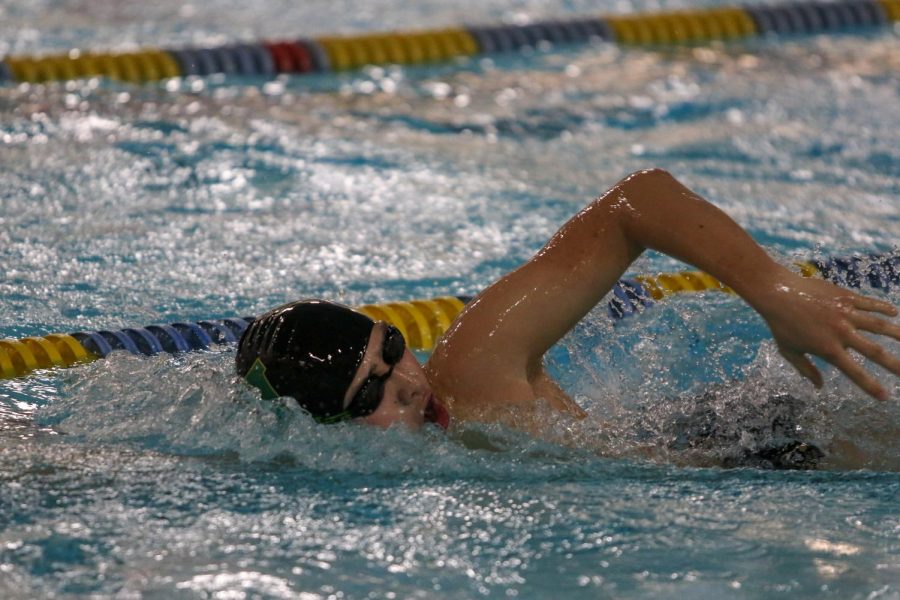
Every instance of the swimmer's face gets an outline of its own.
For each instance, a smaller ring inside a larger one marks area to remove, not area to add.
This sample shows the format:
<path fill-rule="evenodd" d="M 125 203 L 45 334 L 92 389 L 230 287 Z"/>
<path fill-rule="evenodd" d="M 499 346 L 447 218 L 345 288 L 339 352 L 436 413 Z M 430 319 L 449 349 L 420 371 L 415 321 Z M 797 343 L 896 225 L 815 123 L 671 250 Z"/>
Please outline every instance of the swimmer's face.
<path fill-rule="evenodd" d="M 385 345 L 386 337 L 392 335 L 389 326 L 383 322 L 377 322 L 372 329 L 364 356 L 344 399 L 345 407 L 364 385 L 373 385 L 377 379 L 387 376 L 383 381 L 383 395 L 377 409 L 372 413 L 357 420 L 365 423 L 386 428 L 398 423 L 416 431 L 423 426 L 427 413 L 430 419 L 446 426 L 446 411 L 440 410 L 444 416 L 434 417 L 435 409 L 433 395 L 422 368 L 413 354 L 405 347 L 399 360 L 391 366 L 385 359 L 385 349 L 392 345 L 390 339 Z M 400 335 L 395 329 L 394 335 Z"/>

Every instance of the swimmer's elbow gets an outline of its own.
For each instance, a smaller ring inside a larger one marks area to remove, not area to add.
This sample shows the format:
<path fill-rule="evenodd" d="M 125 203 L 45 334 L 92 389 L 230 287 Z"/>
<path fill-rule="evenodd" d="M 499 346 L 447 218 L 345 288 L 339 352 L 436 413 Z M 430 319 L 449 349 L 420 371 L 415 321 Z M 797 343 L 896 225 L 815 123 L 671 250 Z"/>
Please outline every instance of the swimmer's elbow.
<path fill-rule="evenodd" d="M 598 201 L 606 207 L 606 212 L 616 221 L 626 226 L 635 219 L 639 219 L 649 213 L 654 213 L 658 210 L 662 210 L 667 198 L 671 198 L 671 192 L 678 187 L 678 183 L 668 171 L 660 168 L 653 168 L 633 172 L 624 178 Z"/>
<path fill-rule="evenodd" d="M 615 224 L 630 247 L 633 254 L 638 254 L 649 245 L 646 232 L 672 215 L 673 210 L 677 211 L 686 208 L 683 204 L 684 198 L 682 192 L 686 190 L 667 170 L 660 168 L 651 168 L 634 172 L 619 182 L 605 197 L 608 215 Z"/>
<path fill-rule="evenodd" d="M 685 192 L 690 192 L 671 174 L 662 168 L 653 168 L 634 172 L 622 180 L 616 187 L 617 193 L 612 194 L 615 207 L 625 221 L 629 222 L 637 218 L 649 216 L 657 217 L 662 214 L 670 214 L 672 210 L 681 206 L 685 198 Z"/>
<path fill-rule="evenodd" d="M 653 190 L 661 191 L 670 189 L 679 182 L 665 169 L 655 167 L 652 168 L 633 172 L 621 181 L 621 186 L 628 187 L 637 188 L 642 191 Z"/>
<path fill-rule="evenodd" d="M 609 233 L 614 229 L 619 231 L 628 243 L 638 252 L 646 246 L 643 232 L 652 224 L 657 224 L 672 216 L 673 211 L 688 210 L 685 193 L 689 191 L 666 170 L 661 168 L 651 168 L 631 173 L 593 203 L 587 211 L 599 215 L 603 222 L 599 227 Z"/>

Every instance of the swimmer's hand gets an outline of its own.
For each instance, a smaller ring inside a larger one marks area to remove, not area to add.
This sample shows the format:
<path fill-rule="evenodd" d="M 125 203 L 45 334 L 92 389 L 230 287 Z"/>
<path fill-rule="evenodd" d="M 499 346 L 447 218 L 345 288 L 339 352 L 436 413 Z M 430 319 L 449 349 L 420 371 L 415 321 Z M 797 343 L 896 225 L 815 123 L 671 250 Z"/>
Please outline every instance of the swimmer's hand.
<path fill-rule="evenodd" d="M 806 355 L 815 355 L 834 365 L 863 390 L 876 399 L 887 400 L 889 392 L 860 364 L 850 355 L 852 350 L 896 375 L 900 376 L 900 358 L 892 354 L 880 344 L 864 336 L 863 331 L 900 340 L 900 326 L 886 319 L 877 317 L 873 313 L 894 317 L 899 313 L 890 303 L 857 294 L 820 279 L 806 278 L 787 271 L 781 271 L 776 278 L 752 303 L 768 323 L 781 354 L 805 377 L 818 387 L 823 385 L 822 375 Z"/>

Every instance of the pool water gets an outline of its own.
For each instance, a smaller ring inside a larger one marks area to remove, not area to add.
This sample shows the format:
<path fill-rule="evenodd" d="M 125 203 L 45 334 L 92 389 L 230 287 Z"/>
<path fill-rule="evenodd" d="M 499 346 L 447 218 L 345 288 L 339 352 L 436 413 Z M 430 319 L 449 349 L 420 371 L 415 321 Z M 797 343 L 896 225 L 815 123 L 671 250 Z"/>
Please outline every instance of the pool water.
<path fill-rule="evenodd" d="M 549 368 L 592 415 L 586 424 L 548 418 L 549 441 L 486 425 L 448 434 L 317 425 L 288 404 L 266 403 L 233 376 L 231 348 L 171 357 L 117 355 L 85 366 L 0 383 L 0 597 L 233 598 L 671 598 L 900 598 L 900 387 L 896 378 L 876 372 L 895 399 L 877 404 L 830 370 L 820 393 L 799 379 L 774 350 L 761 320 L 734 297 L 707 293 L 680 296 L 615 324 L 598 308 L 551 352 Z M 140 87 L 98 81 L 0 88 L 0 338 L 256 314 L 294 298 L 320 296 L 355 304 L 476 292 L 532 255 L 566 219 L 628 172 L 663 167 L 729 213 L 782 261 L 896 249 L 900 235 L 900 47 L 895 30 L 852 35 L 752 41 L 738 46 L 646 51 L 603 44 L 423 68 L 372 68 L 357 73 L 264 81 L 213 77 Z M 588 0 L 437 2 L 277 2 L 135 3 L 121 6 L 70 0 L 19 3 L 1 2 L 3 52 L 45 53 L 71 47 L 116 49 L 527 19 L 604 12 Z M 775 471 L 741 457 L 786 436 L 814 444 L 828 454 L 817 471 Z M 664 256 L 649 253 L 634 266 L 634 274 L 683 268 Z M 605 12 L 652 9 L 659 4 L 627 2 Z M 866 291 L 900 303 L 900 291 Z"/>

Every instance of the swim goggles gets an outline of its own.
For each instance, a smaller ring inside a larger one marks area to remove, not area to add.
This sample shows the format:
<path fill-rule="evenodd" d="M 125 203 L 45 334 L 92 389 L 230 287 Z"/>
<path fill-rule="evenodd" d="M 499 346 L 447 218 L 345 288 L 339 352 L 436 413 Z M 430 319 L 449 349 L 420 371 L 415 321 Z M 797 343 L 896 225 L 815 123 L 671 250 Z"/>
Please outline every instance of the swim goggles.
<path fill-rule="evenodd" d="M 381 355 L 384 362 L 391 367 L 384 375 L 371 375 L 364 381 L 351 400 L 346 410 L 350 418 L 355 418 L 370 415 L 376 411 L 383 399 L 385 384 L 392 374 L 395 366 L 402 359 L 406 347 L 403 335 L 396 327 L 388 325 L 385 331 L 382 343 Z"/>

